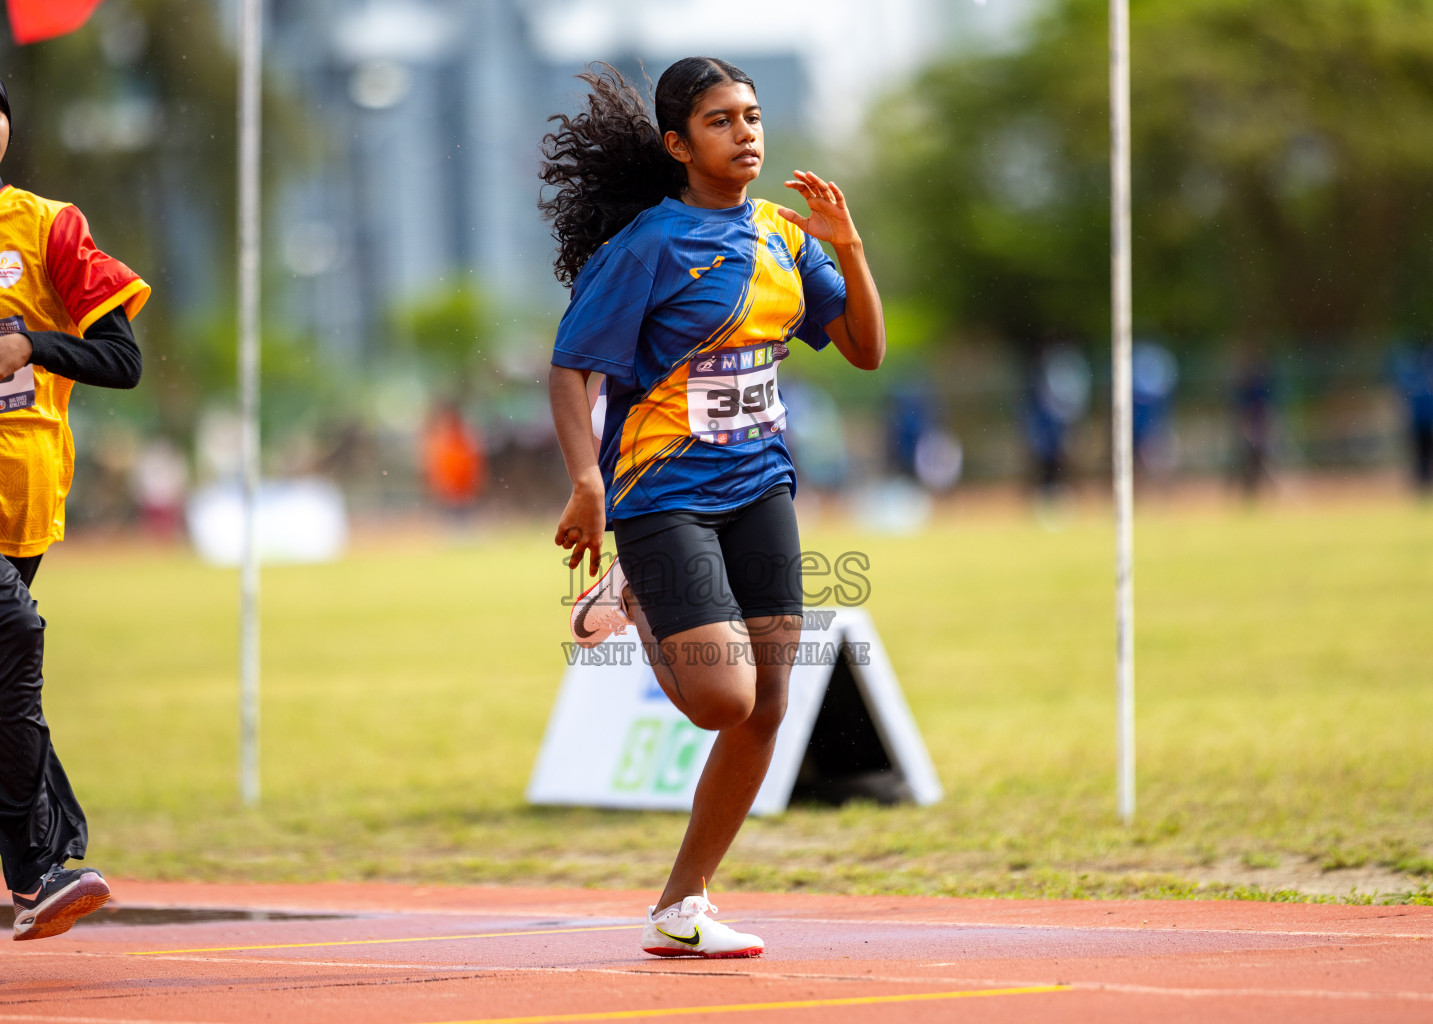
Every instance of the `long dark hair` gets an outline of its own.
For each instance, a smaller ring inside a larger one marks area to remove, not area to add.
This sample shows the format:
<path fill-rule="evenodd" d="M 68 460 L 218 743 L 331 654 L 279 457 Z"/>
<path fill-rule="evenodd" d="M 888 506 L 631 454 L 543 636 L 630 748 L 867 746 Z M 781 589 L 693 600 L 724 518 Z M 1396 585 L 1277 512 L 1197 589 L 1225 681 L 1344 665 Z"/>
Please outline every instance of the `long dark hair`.
<path fill-rule="evenodd" d="M 556 279 L 569 286 L 593 253 L 641 212 L 667 197 L 678 198 L 686 185 L 685 167 L 667 153 L 663 139 L 668 130 L 686 135 L 686 121 L 699 97 L 711 87 L 735 81 L 755 88 L 751 78 L 729 62 L 709 57 L 690 57 L 677 61 L 663 72 L 656 86 L 652 111 L 639 91 L 613 67 L 602 62 L 576 76 L 590 87 L 585 111 L 572 118 L 560 113 L 548 119 L 560 125 L 542 139 L 540 178 L 556 191 L 542 196 L 537 206 L 552 223 L 552 233 L 559 246 L 554 262 Z"/>

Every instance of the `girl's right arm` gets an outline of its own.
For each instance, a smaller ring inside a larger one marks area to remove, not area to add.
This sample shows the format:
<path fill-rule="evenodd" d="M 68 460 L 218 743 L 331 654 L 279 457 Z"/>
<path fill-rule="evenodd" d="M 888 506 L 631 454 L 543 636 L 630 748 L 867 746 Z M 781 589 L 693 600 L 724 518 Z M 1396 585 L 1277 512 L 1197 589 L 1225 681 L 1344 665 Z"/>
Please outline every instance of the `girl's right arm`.
<path fill-rule="evenodd" d="M 555 428 L 573 490 L 557 528 L 555 543 L 572 552 L 568 567 L 574 568 L 580 564 L 585 552 L 589 560 L 589 575 L 596 576 L 599 570 L 605 527 L 605 491 L 594 445 L 590 410 L 587 393 L 587 380 L 590 372 L 552 365 L 549 374 L 549 393 Z"/>

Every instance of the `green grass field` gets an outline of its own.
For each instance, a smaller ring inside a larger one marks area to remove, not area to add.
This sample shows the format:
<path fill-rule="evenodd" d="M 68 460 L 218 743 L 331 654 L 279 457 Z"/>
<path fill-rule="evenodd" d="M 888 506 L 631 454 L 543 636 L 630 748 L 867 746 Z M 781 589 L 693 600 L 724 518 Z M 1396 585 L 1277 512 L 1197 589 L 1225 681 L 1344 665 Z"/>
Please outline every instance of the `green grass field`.
<path fill-rule="evenodd" d="M 1350 899 L 1433 899 L 1433 508 L 1375 499 L 1352 507 L 1146 511 L 1137 525 L 1139 815 L 1128 829 L 1115 820 L 1111 533 L 1106 515 L 1080 512 L 1061 532 L 1044 531 L 1026 514 L 955 514 L 919 537 L 866 536 L 833 520 L 806 531 L 806 547 L 870 554 L 873 613 L 948 793 L 933 809 L 805 806 L 746 826 L 714 887 L 893 893 L 1282 897 L 1323 890 Z M 54 549 L 35 585 L 49 628 L 46 703 L 57 746 L 91 818 L 93 862 L 126 877 L 288 880 L 381 878 L 433 882 L 659 887 L 685 823 L 684 816 L 527 808 L 521 797 L 562 672 L 567 578 L 545 528 L 503 530 L 463 542 L 432 538 L 365 545 L 338 565 L 266 569 L 263 596 L 263 807 L 246 812 L 237 802 L 236 574 L 203 566 L 187 554 L 81 544 Z"/>

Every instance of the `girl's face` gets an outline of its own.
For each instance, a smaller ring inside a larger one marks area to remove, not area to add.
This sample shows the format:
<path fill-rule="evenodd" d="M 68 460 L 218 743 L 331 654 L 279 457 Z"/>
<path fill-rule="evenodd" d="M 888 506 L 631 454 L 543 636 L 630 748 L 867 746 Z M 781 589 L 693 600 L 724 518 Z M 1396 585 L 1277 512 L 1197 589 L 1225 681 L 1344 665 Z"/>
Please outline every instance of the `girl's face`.
<path fill-rule="evenodd" d="M 760 108 L 752 87 L 743 83 L 728 82 L 709 89 L 698 97 L 687 119 L 685 138 L 674 131 L 666 133 L 665 141 L 670 155 L 686 165 L 689 181 L 729 188 L 744 187 L 758 177 L 764 156 L 764 139 Z"/>

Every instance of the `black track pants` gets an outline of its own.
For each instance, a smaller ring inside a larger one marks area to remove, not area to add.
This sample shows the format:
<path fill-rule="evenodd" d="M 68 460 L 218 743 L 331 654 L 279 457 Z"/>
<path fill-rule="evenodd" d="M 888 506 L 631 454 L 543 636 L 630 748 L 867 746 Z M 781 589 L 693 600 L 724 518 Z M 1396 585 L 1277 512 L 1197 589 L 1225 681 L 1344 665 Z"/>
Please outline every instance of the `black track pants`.
<path fill-rule="evenodd" d="M 44 623 L 28 590 L 41 558 L 0 558 L 0 855 L 7 887 L 26 894 L 37 888 L 40 878 L 52 865 L 84 856 L 87 844 L 87 822 L 52 746 L 41 704 Z"/>

